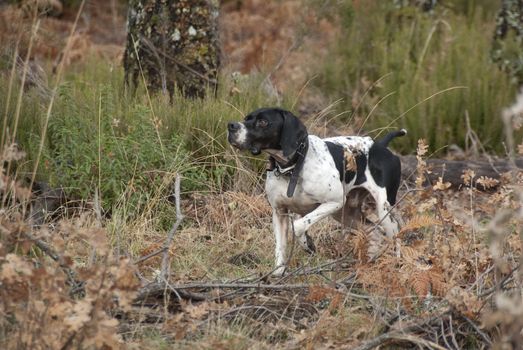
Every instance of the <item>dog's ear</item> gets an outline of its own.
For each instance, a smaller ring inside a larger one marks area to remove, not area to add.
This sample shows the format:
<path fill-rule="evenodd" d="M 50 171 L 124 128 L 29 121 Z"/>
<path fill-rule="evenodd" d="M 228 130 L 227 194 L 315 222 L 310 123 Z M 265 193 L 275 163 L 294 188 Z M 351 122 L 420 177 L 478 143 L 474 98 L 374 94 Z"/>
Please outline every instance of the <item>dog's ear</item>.
<path fill-rule="evenodd" d="M 287 157 L 291 155 L 295 152 L 299 145 L 307 136 L 307 130 L 305 126 L 298 118 L 288 111 L 282 110 L 281 112 L 284 120 L 280 138 L 280 143 L 283 153 L 283 155 Z"/>

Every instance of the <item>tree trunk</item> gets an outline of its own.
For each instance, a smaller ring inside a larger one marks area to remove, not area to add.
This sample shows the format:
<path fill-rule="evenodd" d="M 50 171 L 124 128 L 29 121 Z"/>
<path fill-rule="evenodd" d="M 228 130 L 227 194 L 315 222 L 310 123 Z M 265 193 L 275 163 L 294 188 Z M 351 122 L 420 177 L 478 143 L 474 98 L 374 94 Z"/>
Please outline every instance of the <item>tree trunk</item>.
<path fill-rule="evenodd" d="M 515 84 L 523 85 L 523 0 L 503 0 L 501 8 L 497 16 L 491 56 L 494 62 L 498 64 L 502 70 L 507 72 Z"/>
<path fill-rule="evenodd" d="M 217 76 L 219 65 L 219 53 L 217 23 L 218 13 L 218 0 L 130 0 L 127 23 L 128 31 L 126 48 L 123 61 L 126 85 L 135 88 L 142 79 L 142 74 L 148 89 L 153 92 L 159 91 L 172 97 L 176 87 L 187 97 L 204 97 L 207 88 L 215 92 L 217 85 Z"/>

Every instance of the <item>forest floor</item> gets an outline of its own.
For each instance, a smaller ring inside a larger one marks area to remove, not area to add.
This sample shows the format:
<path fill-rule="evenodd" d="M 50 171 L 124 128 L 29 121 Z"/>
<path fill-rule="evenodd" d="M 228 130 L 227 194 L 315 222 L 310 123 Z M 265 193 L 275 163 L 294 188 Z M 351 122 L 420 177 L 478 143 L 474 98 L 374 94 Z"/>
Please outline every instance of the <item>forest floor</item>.
<path fill-rule="evenodd" d="M 522 340 L 523 317 L 520 272 L 523 174 L 517 167 L 497 179 L 479 178 L 472 171 L 463 172 L 463 185 L 457 190 L 443 180 L 426 185 L 428 147 L 421 140 L 416 151 L 418 162 L 416 173 L 402 183 L 397 209 L 405 222 L 395 241 L 371 240 L 375 227 L 367 224 L 348 233 L 330 218 L 316 225 L 310 232 L 319 251 L 310 257 L 297 246 L 292 249 L 288 272 L 282 277 L 272 277 L 274 243 L 271 226 L 271 210 L 261 190 L 262 176 L 243 164 L 236 178 L 240 182 L 250 178 L 249 185 L 214 192 L 174 194 L 181 207 L 170 210 L 170 226 L 183 215 L 182 225 L 173 227 L 171 241 L 166 245 L 167 232 L 154 227 L 154 205 L 130 223 L 103 218 L 94 198 L 90 207 L 33 229 L 25 218 L 30 190 L 11 173 L 0 174 L 0 191 L 12 182 L 14 196 L 4 196 L 0 214 L 0 313 L 0 343 L 9 348 L 192 348 L 232 349 L 271 348 L 344 349 L 401 348 L 460 349 L 516 348 Z M 267 72 L 270 93 L 280 95 L 297 86 L 304 86 L 296 109 L 309 117 L 321 112 L 327 103 L 326 97 L 307 85 L 316 63 L 328 58 L 328 48 L 339 33 L 335 22 L 320 18 L 300 1 L 228 1 L 223 7 L 221 30 L 225 73 Z M 67 8 L 59 18 L 42 17 L 31 60 L 50 72 L 63 55 L 72 75 L 93 57 L 119 67 L 125 43 L 125 8 L 117 1 L 88 0 L 68 53 L 62 52 L 76 16 L 75 8 Z M 0 37 L 4 43 L 29 42 L 24 12 L 0 6 Z M 310 118 L 308 124 L 316 134 L 351 133 L 350 126 L 315 125 Z M 11 146 L 0 157 L 4 162 L 19 161 L 24 154 Z M 239 157 L 231 148 L 225 151 L 230 158 Z M 380 252 L 369 259 L 368 251 Z"/>

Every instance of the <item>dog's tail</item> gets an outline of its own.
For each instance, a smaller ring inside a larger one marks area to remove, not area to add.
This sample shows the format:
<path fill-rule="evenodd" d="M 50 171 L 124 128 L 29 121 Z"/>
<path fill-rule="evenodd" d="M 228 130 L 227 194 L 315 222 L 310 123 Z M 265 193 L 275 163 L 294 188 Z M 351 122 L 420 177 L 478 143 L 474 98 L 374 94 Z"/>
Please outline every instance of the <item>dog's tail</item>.
<path fill-rule="evenodd" d="M 394 131 L 389 133 L 386 135 L 381 139 L 375 142 L 376 143 L 384 147 L 388 147 L 388 145 L 390 142 L 392 140 L 397 137 L 403 136 L 407 134 L 407 133 L 406 129 L 402 129 L 400 130 Z"/>

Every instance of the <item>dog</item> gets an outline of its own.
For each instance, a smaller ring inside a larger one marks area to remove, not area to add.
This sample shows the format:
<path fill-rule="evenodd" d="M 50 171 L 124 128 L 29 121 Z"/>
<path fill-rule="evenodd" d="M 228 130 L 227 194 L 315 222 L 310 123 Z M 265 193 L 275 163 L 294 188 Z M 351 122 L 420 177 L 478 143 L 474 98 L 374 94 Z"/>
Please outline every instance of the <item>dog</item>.
<path fill-rule="evenodd" d="M 330 215 L 345 226 L 351 225 L 362 219 L 361 204 L 363 198 L 369 194 L 374 198 L 379 219 L 377 225 L 381 225 L 386 235 L 391 238 L 399 231 L 399 224 L 390 212 L 395 203 L 401 175 L 401 162 L 387 147 L 390 141 L 396 137 L 406 135 L 406 130 L 393 131 L 377 141 L 367 136 L 354 136 L 322 138 L 308 134 L 306 127 L 297 117 L 287 110 L 276 108 L 260 108 L 247 115 L 243 122 L 228 122 L 228 143 L 241 150 L 248 150 L 254 155 L 259 155 L 263 150 L 269 157 L 265 188 L 268 200 L 273 210 L 273 228 L 276 242 L 274 275 L 283 275 L 286 268 L 285 254 L 287 243 L 287 232 L 289 228 L 289 213 L 297 214 L 292 222 L 292 227 L 298 242 L 309 253 L 315 253 L 314 243 L 306 232 L 313 224 Z"/>

